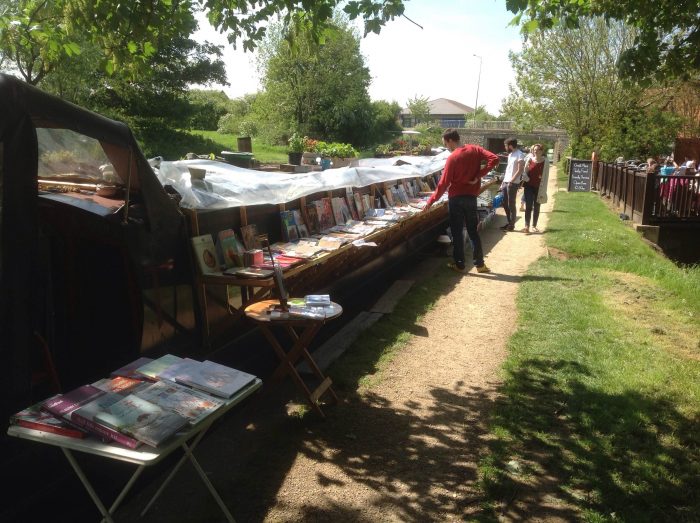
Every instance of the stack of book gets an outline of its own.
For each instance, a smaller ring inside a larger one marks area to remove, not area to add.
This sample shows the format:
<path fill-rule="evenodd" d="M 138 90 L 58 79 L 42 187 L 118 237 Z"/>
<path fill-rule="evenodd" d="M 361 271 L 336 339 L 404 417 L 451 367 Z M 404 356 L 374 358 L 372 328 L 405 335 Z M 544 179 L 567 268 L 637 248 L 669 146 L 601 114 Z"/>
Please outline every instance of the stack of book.
<path fill-rule="evenodd" d="M 19 412 L 10 418 L 11 424 L 70 437 L 83 438 L 89 435 L 133 449 L 142 444 L 157 447 L 187 426 L 200 423 L 238 392 L 255 380 L 255 376 L 211 361 L 201 362 L 168 354 L 157 359 L 141 358 L 111 373 L 111 376 L 89 385 L 84 385 L 64 394 L 59 394 Z"/>

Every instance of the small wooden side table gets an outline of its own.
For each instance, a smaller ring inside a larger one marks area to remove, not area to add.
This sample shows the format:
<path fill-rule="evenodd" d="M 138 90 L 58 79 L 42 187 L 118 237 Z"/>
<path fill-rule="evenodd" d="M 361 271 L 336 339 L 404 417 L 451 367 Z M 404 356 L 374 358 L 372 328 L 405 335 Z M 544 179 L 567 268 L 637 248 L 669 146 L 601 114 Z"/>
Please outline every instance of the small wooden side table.
<path fill-rule="evenodd" d="M 339 317 L 342 313 L 342 306 L 332 301 L 330 306 L 324 308 L 326 314 L 325 318 L 309 318 L 285 315 L 277 318 L 269 313 L 275 305 L 279 305 L 279 300 L 264 300 L 248 305 L 245 309 L 244 314 L 259 327 L 281 361 L 272 376 L 272 380 L 280 380 L 289 373 L 298 386 L 304 393 L 314 410 L 323 418 L 326 418 L 319 404 L 320 398 L 327 392 L 336 403 L 338 398 L 332 388 L 332 381 L 330 377 L 325 377 L 307 349 L 323 325 L 328 321 Z M 304 359 L 313 373 L 320 383 L 314 390 L 310 390 L 295 368 L 300 357 Z M 284 349 L 272 332 L 272 327 L 281 327 L 288 333 L 293 343 L 288 351 Z"/>

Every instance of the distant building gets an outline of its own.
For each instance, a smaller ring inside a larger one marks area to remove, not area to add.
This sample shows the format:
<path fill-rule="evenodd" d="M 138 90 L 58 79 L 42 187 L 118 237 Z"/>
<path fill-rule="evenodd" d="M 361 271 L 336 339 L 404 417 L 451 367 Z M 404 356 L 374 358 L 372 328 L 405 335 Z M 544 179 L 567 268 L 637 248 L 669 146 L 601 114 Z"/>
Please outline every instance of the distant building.
<path fill-rule="evenodd" d="M 465 115 L 474 113 L 473 108 L 456 101 L 444 98 L 439 98 L 428 102 L 430 109 L 430 121 L 444 128 L 461 128 L 465 127 Z M 414 127 L 417 123 L 411 113 L 410 109 L 405 108 L 400 112 L 401 123 L 404 128 L 409 128 Z"/>

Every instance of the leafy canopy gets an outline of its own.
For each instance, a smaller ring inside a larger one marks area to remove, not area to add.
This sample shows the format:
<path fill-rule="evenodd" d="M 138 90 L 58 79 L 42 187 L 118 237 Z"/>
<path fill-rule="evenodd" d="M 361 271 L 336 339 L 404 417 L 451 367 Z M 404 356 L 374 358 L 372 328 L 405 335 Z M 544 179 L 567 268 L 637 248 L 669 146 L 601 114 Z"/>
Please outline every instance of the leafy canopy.
<path fill-rule="evenodd" d="M 619 57 L 618 67 L 623 77 L 646 85 L 653 79 L 678 78 L 687 79 L 700 73 L 700 7 L 697 0 L 506 0 L 507 9 L 516 14 L 511 24 L 520 25 L 525 35 L 531 35 L 540 30 L 559 28 L 573 29 L 578 27 L 587 17 L 600 16 L 607 20 L 618 20 L 638 30 L 633 43 Z"/>

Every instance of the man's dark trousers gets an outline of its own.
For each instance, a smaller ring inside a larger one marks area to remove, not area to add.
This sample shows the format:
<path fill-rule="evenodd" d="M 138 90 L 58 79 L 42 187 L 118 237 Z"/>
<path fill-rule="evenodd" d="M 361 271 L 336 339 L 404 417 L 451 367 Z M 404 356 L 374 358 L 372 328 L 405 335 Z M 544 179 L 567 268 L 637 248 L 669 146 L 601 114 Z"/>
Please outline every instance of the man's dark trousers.
<path fill-rule="evenodd" d="M 453 242 L 453 257 L 457 266 L 462 269 L 465 265 L 464 244 L 463 229 L 465 222 L 473 253 L 473 259 L 474 265 L 478 267 L 484 264 L 482 245 L 477 228 L 478 224 L 477 197 L 472 195 L 462 195 L 458 196 L 450 197 L 448 201 L 450 225 Z"/>

